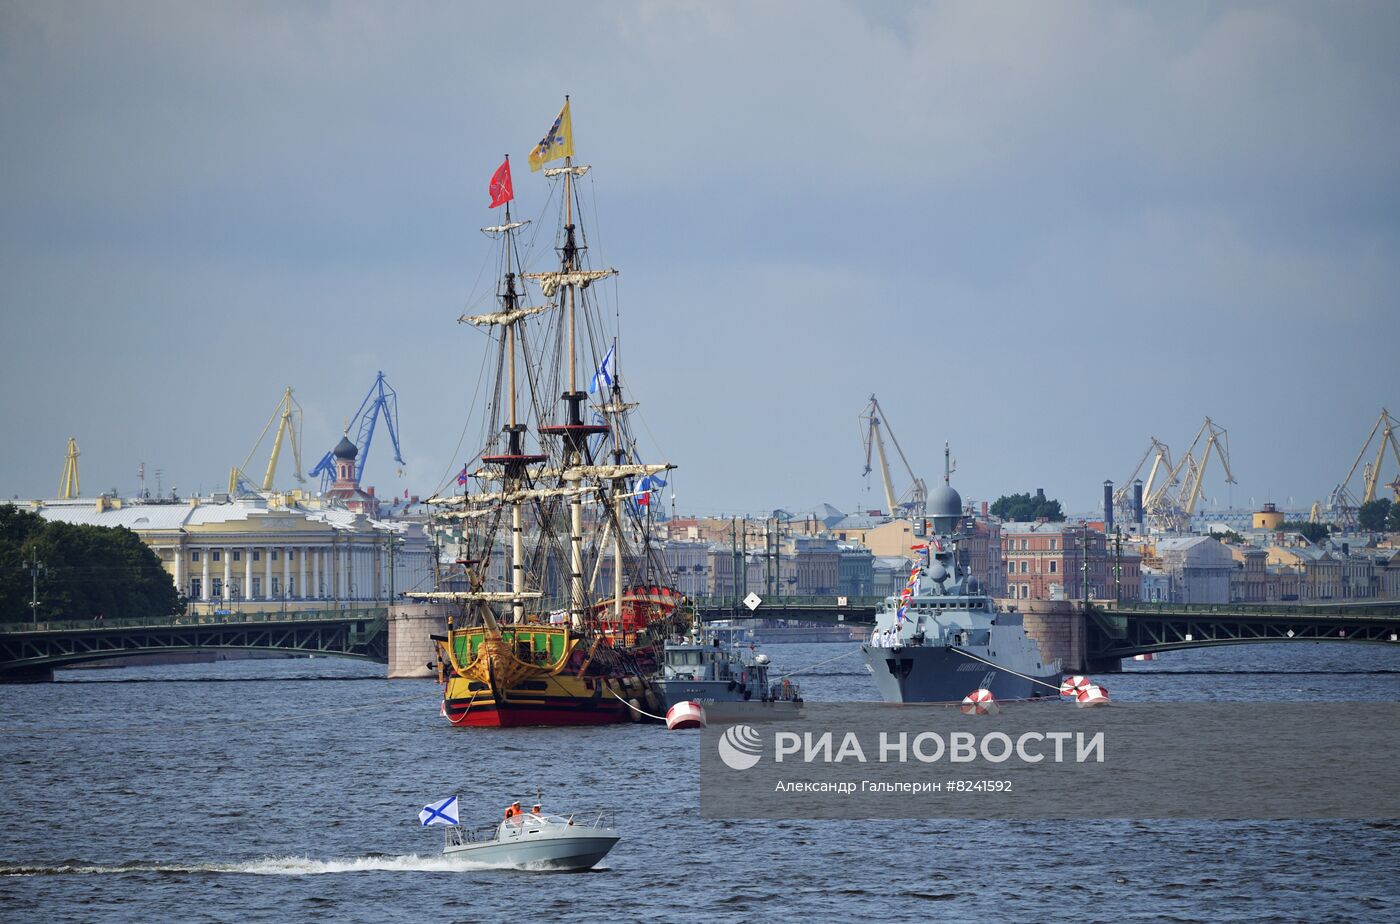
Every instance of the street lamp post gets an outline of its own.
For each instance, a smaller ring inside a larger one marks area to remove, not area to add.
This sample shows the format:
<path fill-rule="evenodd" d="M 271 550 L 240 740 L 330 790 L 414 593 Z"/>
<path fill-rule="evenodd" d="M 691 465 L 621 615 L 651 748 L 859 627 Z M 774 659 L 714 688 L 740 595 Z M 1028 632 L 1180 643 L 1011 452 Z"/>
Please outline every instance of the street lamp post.
<path fill-rule="evenodd" d="M 41 573 L 47 575 L 46 565 L 37 559 L 37 549 L 32 554 L 30 569 L 32 582 L 31 595 L 31 617 L 36 630 L 38 625 L 37 614 L 39 603 L 37 597 L 37 578 Z"/>

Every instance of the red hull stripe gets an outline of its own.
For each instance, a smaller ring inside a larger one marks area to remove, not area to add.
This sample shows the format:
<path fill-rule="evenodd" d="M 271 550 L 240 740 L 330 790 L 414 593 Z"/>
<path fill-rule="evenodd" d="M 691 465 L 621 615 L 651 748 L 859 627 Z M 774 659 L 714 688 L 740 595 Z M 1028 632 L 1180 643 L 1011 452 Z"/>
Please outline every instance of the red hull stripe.
<path fill-rule="evenodd" d="M 446 716 L 454 725 L 470 727 L 563 726 L 600 725 L 629 721 L 625 710 L 554 707 L 546 705 L 511 705 L 502 711 L 495 706 L 478 704 L 468 709 L 460 709 L 454 705 L 449 705 Z"/>

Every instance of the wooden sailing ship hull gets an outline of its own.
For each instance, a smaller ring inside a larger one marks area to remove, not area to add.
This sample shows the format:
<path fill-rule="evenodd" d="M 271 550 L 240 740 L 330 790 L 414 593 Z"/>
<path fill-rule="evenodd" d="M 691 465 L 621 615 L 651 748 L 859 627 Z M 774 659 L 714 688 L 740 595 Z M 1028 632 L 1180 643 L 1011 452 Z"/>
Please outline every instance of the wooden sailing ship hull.
<path fill-rule="evenodd" d="M 599 668 L 598 641 L 586 649 L 567 627 L 528 623 L 501 626 L 496 634 L 482 626 L 451 631 L 443 648 L 446 674 L 442 714 L 452 725 L 471 727 L 566 726 L 613 724 L 636 720 L 629 699 L 644 709 L 648 686 L 639 672 Z"/>

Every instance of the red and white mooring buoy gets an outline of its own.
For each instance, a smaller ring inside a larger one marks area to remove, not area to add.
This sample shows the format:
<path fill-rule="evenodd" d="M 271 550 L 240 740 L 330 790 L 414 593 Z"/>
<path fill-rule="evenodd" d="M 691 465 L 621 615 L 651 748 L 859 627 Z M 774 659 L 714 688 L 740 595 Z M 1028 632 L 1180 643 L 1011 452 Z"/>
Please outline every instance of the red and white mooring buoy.
<path fill-rule="evenodd" d="M 697 701 L 683 701 L 672 706 L 668 711 L 666 717 L 666 723 L 668 730 L 674 730 L 696 728 L 703 728 L 707 725 L 704 710 Z"/>
<path fill-rule="evenodd" d="M 1059 689 L 1060 695 L 1074 697 L 1092 684 L 1088 677 L 1078 675 L 1067 677 L 1062 681 Z"/>
<path fill-rule="evenodd" d="M 1076 704 L 1080 707 L 1102 706 L 1111 705 L 1107 689 L 1097 684 L 1090 684 L 1076 695 Z"/>
<path fill-rule="evenodd" d="M 964 714 L 973 715 L 995 715 L 999 713 L 999 708 L 991 691 L 980 687 L 965 697 L 960 708 Z"/>

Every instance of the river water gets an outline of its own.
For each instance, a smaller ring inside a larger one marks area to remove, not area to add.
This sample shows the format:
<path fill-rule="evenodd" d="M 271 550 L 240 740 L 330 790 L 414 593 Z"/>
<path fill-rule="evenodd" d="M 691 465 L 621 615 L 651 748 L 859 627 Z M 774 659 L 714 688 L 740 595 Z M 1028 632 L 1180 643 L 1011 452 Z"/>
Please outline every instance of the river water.
<path fill-rule="evenodd" d="M 385 681 L 383 665 L 318 659 L 226 662 L 67 672 L 54 684 L 0 687 L 0 921 L 286 921 L 318 916 L 347 921 L 426 922 L 544 919 L 575 921 L 877 920 L 882 921 L 1388 921 L 1400 920 L 1400 824 L 1320 822 L 713 822 L 698 817 L 697 733 L 669 733 L 656 726 L 493 730 L 452 728 L 438 716 L 439 687 L 428 681 Z M 1301 644 L 1176 652 L 1104 679 L 1118 700 L 1400 700 L 1400 652 L 1376 646 Z M 594 873 L 567 875 L 454 866 L 441 859 L 439 833 L 417 827 L 421 805 L 457 793 L 466 821 L 489 824 L 512 799 L 531 800 L 542 787 L 546 810 L 610 808 L 625 837 Z M 824 662 L 799 678 L 809 701 L 871 700 L 875 690 L 851 644 L 769 645 L 776 666 L 784 671 Z"/>

